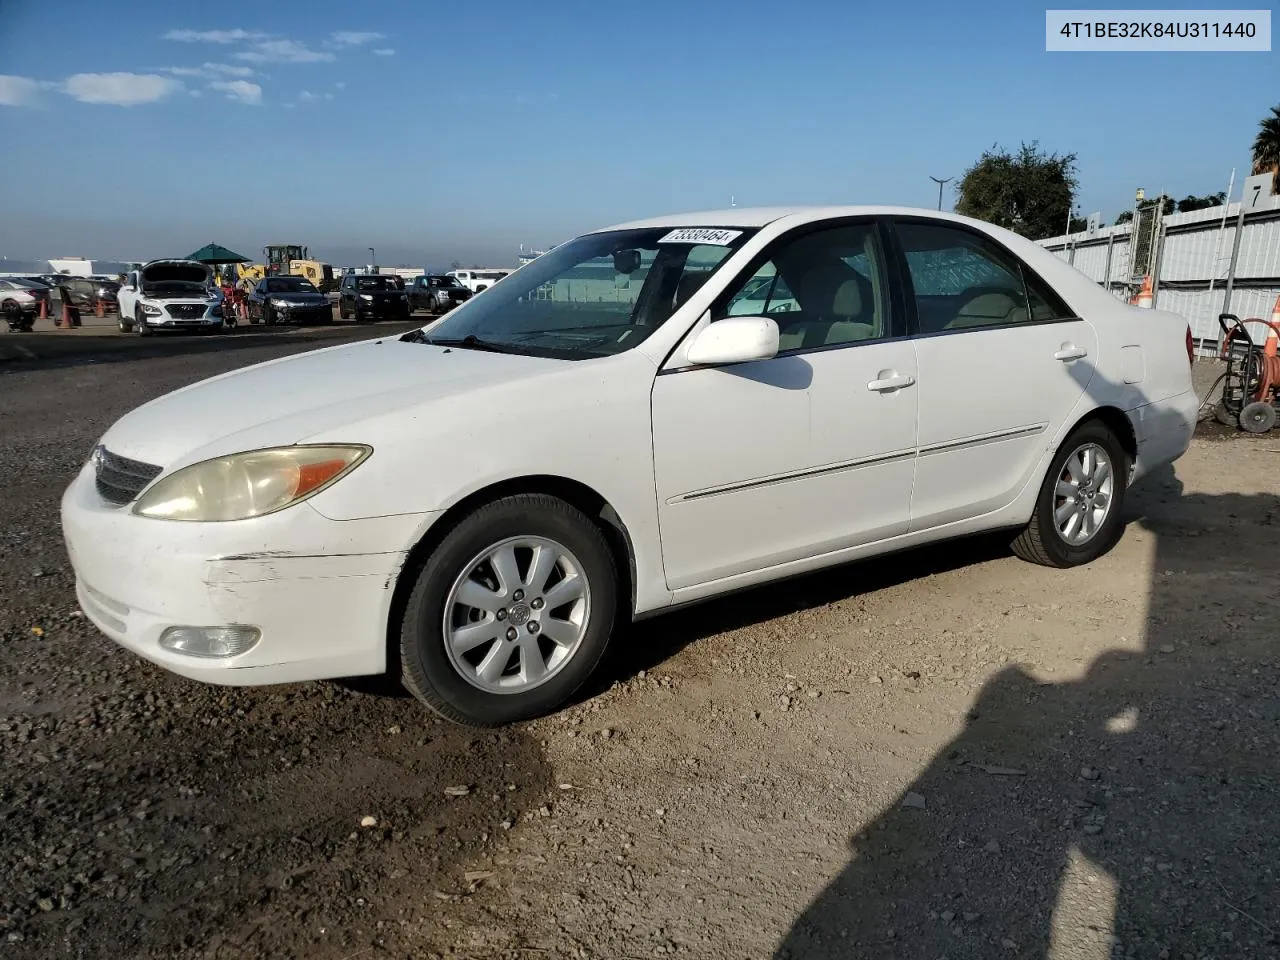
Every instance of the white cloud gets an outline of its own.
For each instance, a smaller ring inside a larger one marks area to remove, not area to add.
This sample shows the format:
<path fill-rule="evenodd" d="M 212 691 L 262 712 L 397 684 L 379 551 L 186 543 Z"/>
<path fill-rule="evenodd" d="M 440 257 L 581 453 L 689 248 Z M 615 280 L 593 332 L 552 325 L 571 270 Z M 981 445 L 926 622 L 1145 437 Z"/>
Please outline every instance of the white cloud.
<path fill-rule="evenodd" d="M 339 90 L 342 90 L 346 88 L 346 82 L 339 81 L 334 83 L 334 87 Z"/>
<path fill-rule="evenodd" d="M 234 80 L 230 81 L 214 81 L 208 85 L 210 89 L 222 92 L 230 99 L 251 105 L 260 105 L 262 101 L 262 89 L 260 85 L 243 80 Z"/>
<path fill-rule="evenodd" d="M 202 68 L 209 71 L 237 77 L 248 77 L 253 75 L 254 71 L 248 67 L 225 64 L 205 63 Z"/>
<path fill-rule="evenodd" d="M 31 78 L 7 75 L 0 75 L 0 105 L 19 106 L 32 103 L 36 97 L 40 88 L 40 83 Z"/>
<path fill-rule="evenodd" d="M 298 99 L 303 102 L 314 100 L 316 95 L 311 92 L 304 90 L 299 94 Z"/>
<path fill-rule="evenodd" d="M 68 77 L 62 85 L 62 91 L 83 103 L 130 106 L 159 101 L 185 88 L 179 80 L 154 74 L 140 74 L 117 72 L 98 74 L 78 74 Z"/>
<path fill-rule="evenodd" d="M 378 40 L 384 39 L 384 34 L 376 32 L 341 31 L 331 34 L 330 46 L 356 46 L 366 44 Z"/>
<path fill-rule="evenodd" d="M 239 77 L 243 78 L 253 76 L 254 72 L 252 68 L 241 66 L 206 62 L 201 67 L 171 67 L 157 68 L 162 72 L 175 76 L 206 79 L 218 79 L 225 76 Z"/>
<path fill-rule="evenodd" d="M 393 56 L 395 53 L 395 49 L 385 48 L 379 48 L 372 51 L 376 56 Z"/>
<path fill-rule="evenodd" d="M 200 31 L 188 29 L 173 29 L 163 35 L 162 39 L 173 41 L 193 43 L 201 42 L 205 43 L 226 44 L 264 39 L 267 35 L 257 31 L 249 31 L 241 29 Z"/>
<path fill-rule="evenodd" d="M 334 100 L 334 94 L 330 92 L 326 92 L 324 95 L 324 99 L 329 100 Z"/>
<path fill-rule="evenodd" d="M 253 49 L 233 54 L 234 59 L 257 63 L 300 63 L 333 61 L 336 57 L 331 53 L 312 50 L 305 43 L 286 39 L 261 41 L 254 44 Z"/>
<path fill-rule="evenodd" d="M 189 91 L 190 96 L 198 98 L 202 97 L 203 95 L 201 91 L 197 89 L 193 89 Z"/>

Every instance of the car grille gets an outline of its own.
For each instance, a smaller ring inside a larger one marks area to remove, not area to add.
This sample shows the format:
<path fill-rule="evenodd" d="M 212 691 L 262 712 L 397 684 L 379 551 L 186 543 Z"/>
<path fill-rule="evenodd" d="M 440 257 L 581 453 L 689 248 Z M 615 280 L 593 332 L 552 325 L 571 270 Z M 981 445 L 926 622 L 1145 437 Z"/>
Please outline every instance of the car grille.
<path fill-rule="evenodd" d="M 206 309 L 205 305 L 201 304 L 170 304 L 165 307 L 171 317 L 178 319 L 198 319 L 204 316 Z"/>
<path fill-rule="evenodd" d="M 162 472 L 162 467 L 133 460 L 112 453 L 100 445 L 95 452 L 95 482 L 98 493 L 105 501 L 118 505 L 123 505 L 133 500 L 149 482 Z"/>

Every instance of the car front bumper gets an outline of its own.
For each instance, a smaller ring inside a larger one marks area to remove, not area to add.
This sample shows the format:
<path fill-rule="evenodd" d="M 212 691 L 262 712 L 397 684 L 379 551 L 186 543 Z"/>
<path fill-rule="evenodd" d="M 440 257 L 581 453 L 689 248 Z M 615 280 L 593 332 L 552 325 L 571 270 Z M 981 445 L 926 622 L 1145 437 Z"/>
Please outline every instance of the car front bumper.
<path fill-rule="evenodd" d="M 196 680 L 226 685 L 256 685 L 382 673 L 386 668 L 386 627 L 394 589 L 404 558 L 432 515 L 417 514 L 352 521 L 330 521 L 306 502 L 261 518 L 225 523 L 158 521 L 133 515 L 129 506 L 117 507 L 102 500 L 96 491 L 92 465 L 86 465 L 62 496 L 61 513 L 65 544 L 75 573 L 77 598 L 84 613 L 100 630 L 123 647 L 175 673 Z M 246 652 L 222 658 L 192 656 L 162 647 L 160 639 L 169 627 L 251 626 L 261 631 L 260 640 Z"/>
<path fill-rule="evenodd" d="M 399 317 L 409 314 L 409 305 L 407 300 L 395 301 L 364 301 L 356 300 L 354 310 L 357 316 L 392 317 Z"/>
<path fill-rule="evenodd" d="M 305 324 L 331 321 L 333 316 L 332 307 L 328 304 L 324 304 L 288 307 L 274 307 L 279 322 Z"/>

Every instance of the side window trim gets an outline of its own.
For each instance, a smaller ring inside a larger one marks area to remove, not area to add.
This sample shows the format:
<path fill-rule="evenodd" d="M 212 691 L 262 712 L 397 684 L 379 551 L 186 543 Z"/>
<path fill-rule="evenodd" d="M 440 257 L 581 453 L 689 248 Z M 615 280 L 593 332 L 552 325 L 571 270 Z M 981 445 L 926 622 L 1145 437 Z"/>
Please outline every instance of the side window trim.
<path fill-rule="evenodd" d="M 778 351 L 780 358 L 850 348 L 904 339 L 909 336 L 904 307 L 906 303 L 896 278 L 892 251 L 888 243 L 889 237 L 884 218 L 879 216 L 863 215 L 822 220 L 799 225 L 775 238 L 729 280 L 709 306 L 710 315 L 715 318 L 726 309 L 729 302 L 760 269 L 772 260 L 778 249 L 810 234 L 848 227 L 874 226 L 881 246 L 884 264 L 885 281 L 887 285 L 888 335 L 872 339 Z"/>
<path fill-rule="evenodd" d="M 895 262 L 903 298 L 909 338 L 919 339 L 1029 326 L 1076 322 L 1083 321 L 1045 280 L 999 240 L 967 224 L 924 217 L 898 215 L 884 219 L 884 226 L 892 238 L 888 247 Z M 1012 265 L 1017 267 L 1029 314 L 1031 286 L 1033 280 L 1039 297 L 1063 315 L 1051 319 L 1004 323 L 921 333 L 914 289 L 906 254 L 896 227 L 901 224 L 921 224 L 927 226 L 939 226 L 968 234 L 991 246 Z"/>

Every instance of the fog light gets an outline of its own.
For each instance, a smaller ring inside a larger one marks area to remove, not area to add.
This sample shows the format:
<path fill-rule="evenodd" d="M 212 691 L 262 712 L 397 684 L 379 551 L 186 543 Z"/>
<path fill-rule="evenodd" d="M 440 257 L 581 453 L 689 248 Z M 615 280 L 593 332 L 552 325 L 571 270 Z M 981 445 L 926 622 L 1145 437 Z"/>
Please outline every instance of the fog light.
<path fill-rule="evenodd" d="M 163 648 L 189 656 L 209 658 L 224 658 L 238 655 L 248 651 L 260 640 L 261 632 L 257 628 L 245 626 L 196 627 L 189 625 L 166 628 L 160 639 L 160 644 Z"/>

